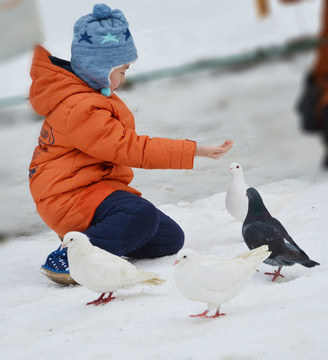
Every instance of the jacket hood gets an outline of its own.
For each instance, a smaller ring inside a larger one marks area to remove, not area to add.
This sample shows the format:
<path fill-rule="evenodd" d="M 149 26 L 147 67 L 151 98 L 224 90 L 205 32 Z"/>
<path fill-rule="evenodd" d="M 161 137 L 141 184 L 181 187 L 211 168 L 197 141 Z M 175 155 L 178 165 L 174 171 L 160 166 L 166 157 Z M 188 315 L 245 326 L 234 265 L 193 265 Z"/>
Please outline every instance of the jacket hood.
<path fill-rule="evenodd" d="M 41 46 L 36 46 L 34 53 L 30 74 L 32 81 L 30 89 L 29 98 L 31 104 L 34 110 L 39 114 L 44 116 L 48 114 L 62 102 L 66 98 L 74 94 L 90 92 L 96 92 L 80 79 L 75 74 L 61 66 L 60 61 L 58 66 L 51 61 L 51 54 Z"/>

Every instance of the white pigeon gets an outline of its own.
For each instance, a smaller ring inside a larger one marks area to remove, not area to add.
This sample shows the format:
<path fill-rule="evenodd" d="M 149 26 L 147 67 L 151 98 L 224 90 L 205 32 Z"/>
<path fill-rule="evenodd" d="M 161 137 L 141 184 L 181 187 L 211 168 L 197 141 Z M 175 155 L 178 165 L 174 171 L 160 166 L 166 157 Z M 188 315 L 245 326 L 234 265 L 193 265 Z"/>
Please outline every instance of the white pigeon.
<path fill-rule="evenodd" d="M 228 212 L 237 220 L 242 222 L 245 220 L 248 210 L 248 199 L 246 196 L 246 191 L 249 187 L 245 182 L 243 171 L 241 165 L 237 163 L 232 163 L 229 169 L 231 172 L 231 178 L 228 187 L 225 199 L 225 205 Z M 287 202 L 296 197 L 296 193 L 287 194 L 280 196 L 273 194 L 269 194 L 259 191 L 264 202 L 271 214 L 275 215 Z"/>
<path fill-rule="evenodd" d="M 68 247 L 68 260 L 70 275 L 76 282 L 96 292 L 101 293 L 100 297 L 92 302 L 87 303 L 87 305 L 93 304 L 95 305 L 104 304 L 115 298 L 111 296 L 115 290 L 122 289 L 127 289 L 139 284 L 144 285 L 161 285 L 165 280 L 159 278 L 157 274 L 143 271 L 138 269 L 128 261 L 118 256 L 112 254 L 91 244 L 88 237 L 82 233 L 73 231 L 65 234 L 61 248 Z M 104 299 L 105 293 L 109 293 L 108 297 Z"/>
<path fill-rule="evenodd" d="M 225 314 L 220 312 L 220 306 L 236 296 L 261 263 L 271 254 L 266 244 L 257 248 L 230 259 L 222 259 L 212 256 L 203 256 L 191 249 L 183 249 L 178 252 L 174 270 L 175 281 L 178 288 L 184 296 L 191 300 L 203 302 L 207 303 L 207 310 L 200 314 L 196 315 L 191 315 L 191 317 L 210 318 L 216 318 Z M 212 316 L 206 315 L 215 309 L 215 314 Z"/>

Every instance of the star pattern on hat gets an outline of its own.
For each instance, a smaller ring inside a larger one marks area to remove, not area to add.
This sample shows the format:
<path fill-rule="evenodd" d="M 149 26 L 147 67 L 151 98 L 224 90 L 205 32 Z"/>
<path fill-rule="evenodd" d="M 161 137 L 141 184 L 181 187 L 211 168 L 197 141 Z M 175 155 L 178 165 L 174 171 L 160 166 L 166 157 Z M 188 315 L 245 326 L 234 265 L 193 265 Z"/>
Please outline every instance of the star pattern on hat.
<path fill-rule="evenodd" d="M 101 44 L 103 44 L 109 42 L 109 41 L 114 42 L 119 42 L 119 41 L 116 37 L 116 35 L 112 35 L 109 31 L 106 36 L 102 36 L 103 40 L 102 39 Z"/>
<path fill-rule="evenodd" d="M 131 34 L 128 28 L 127 29 L 123 34 L 125 35 L 125 40 L 127 41 L 130 36 L 131 38 Z"/>
<path fill-rule="evenodd" d="M 81 41 L 85 41 L 91 44 L 92 44 L 92 41 L 90 39 L 93 37 L 89 35 L 88 36 L 87 31 L 84 32 L 84 33 L 80 35 L 81 37 L 78 42 L 80 43 Z"/>

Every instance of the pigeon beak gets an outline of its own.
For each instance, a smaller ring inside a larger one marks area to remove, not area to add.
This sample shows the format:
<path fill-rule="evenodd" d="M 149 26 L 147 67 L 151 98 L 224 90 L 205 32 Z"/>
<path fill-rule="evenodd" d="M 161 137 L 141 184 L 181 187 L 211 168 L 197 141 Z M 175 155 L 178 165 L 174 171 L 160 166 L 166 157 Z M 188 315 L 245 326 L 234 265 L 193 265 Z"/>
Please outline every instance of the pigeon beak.
<path fill-rule="evenodd" d="M 174 264 L 172 265 L 174 266 L 178 264 L 179 262 L 179 260 L 175 260 Z"/>
<path fill-rule="evenodd" d="M 63 250 L 66 246 L 66 244 L 62 244 L 60 248 L 60 250 Z"/>

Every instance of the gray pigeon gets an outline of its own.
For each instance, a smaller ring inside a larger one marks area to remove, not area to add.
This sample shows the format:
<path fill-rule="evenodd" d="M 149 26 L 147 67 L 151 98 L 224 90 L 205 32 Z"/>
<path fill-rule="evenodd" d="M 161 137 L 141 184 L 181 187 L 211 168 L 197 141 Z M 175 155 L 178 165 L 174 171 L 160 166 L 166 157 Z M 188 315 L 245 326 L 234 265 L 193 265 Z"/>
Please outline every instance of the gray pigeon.
<path fill-rule="evenodd" d="M 246 194 L 249 203 L 247 215 L 243 223 L 242 230 L 242 234 L 245 242 L 249 249 L 253 249 L 268 244 L 271 255 L 263 262 L 273 266 L 278 266 L 278 270 L 273 273 L 265 273 L 274 276 L 272 280 L 273 281 L 278 277 L 284 277 L 280 272 L 283 266 L 291 266 L 298 263 L 306 267 L 313 267 L 320 264 L 310 259 L 308 256 L 294 241 L 280 222 L 276 218 L 272 217 L 266 208 L 260 195 L 256 189 L 252 188 L 248 188 Z"/>

